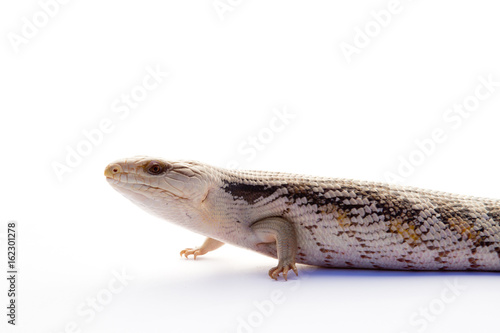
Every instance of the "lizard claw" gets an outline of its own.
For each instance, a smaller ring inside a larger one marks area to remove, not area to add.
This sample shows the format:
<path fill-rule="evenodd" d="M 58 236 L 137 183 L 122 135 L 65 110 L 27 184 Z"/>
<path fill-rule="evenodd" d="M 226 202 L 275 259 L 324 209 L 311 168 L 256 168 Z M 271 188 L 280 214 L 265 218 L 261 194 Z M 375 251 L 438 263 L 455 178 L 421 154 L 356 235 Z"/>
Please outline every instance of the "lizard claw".
<path fill-rule="evenodd" d="M 287 280 L 287 276 L 288 272 L 290 269 L 294 271 L 295 275 L 298 276 L 298 271 L 295 264 L 296 263 L 284 264 L 279 263 L 277 267 L 271 268 L 268 275 L 276 281 L 280 273 L 282 273 L 285 280 L 286 282 Z"/>
<path fill-rule="evenodd" d="M 202 254 L 200 250 L 198 249 L 186 248 L 180 252 L 180 254 L 181 258 L 184 254 L 184 256 L 187 260 L 189 255 L 193 255 L 194 257 L 194 259 L 195 261 L 197 256 Z"/>

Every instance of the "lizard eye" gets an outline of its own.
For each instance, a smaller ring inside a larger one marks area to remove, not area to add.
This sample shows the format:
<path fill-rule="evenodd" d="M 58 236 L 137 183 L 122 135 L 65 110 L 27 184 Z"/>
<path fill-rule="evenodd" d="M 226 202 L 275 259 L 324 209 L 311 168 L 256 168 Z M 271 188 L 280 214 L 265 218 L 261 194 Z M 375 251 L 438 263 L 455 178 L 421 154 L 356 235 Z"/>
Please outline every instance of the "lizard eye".
<path fill-rule="evenodd" d="M 163 173 L 166 169 L 165 165 L 155 161 L 152 161 L 147 165 L 146 170 L 149 174 L 154 175 L 158 175 Z"/>

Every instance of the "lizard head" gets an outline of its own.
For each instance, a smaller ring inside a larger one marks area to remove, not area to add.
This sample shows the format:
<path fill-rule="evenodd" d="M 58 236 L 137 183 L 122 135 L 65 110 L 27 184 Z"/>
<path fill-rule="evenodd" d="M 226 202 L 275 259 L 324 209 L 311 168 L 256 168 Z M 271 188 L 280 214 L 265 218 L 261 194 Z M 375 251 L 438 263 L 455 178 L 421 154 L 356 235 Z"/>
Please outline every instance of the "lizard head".
<path fill-rule="evenodd" d="M 120 193 L 135 204 L 152 214 L 177 222 L 182 222 L 193 208 L 199 208 L 208 193 L 211 173 L 206 165 L 191 161 L 181 161 L 175 162 L 143 156 L 139 156 L 115 161 L 106 167 L 104 173 L 109 184 Z"/>

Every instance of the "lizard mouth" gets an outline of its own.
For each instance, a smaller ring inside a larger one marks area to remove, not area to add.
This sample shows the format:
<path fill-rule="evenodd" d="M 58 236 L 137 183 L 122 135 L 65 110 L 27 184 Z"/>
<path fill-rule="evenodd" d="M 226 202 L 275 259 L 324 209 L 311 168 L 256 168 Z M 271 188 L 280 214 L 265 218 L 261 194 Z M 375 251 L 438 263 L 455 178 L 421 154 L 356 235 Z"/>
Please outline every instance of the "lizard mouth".
<path fill-rule="evenodd" d="M 131 201 L 140 206 L 149 207 L 154 206 L 155 202 L 154 198 L 146 195 L 145 191 L 132 190 L 130 186 L 123 186 L 123 184 L 118 181 L 111 178 L 107 178 L 108 183 L 118 192 Z"/>
<path fill-rule="evenodd" d="M 141 196 L 136 199 L 148 198 L 147 199 L 156 201 L 167 196 L 180 199 L 187 199 L 185 198 L 165 189 L 142 183 L 126 182 L 121 181 L 116 179 L 112 177 L 106 176 L 106 179 L 110 185 L 118 191 L 123 192 L 128 195 L 136 195 Z"/>

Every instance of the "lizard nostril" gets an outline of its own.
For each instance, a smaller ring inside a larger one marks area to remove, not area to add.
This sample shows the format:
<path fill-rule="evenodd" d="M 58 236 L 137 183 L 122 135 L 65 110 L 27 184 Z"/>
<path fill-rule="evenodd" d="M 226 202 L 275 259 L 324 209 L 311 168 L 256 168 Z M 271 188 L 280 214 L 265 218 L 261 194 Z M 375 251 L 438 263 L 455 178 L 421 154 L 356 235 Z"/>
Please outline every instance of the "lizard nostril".
<path fill-rule="evenodd" d="M 111 164 L 107 166 L 105 170 L 105 176 L 109 177 L 113 177 L 115 175 L 123 172 L 123 171 L 122 167 L 118 164 Z"/>
<path fill-rule="evenodd" d="M 118 173 L 123 172 L 123 171 L 120 165 L 116 164 L 110 166 L 111 172 L 114 174 Z"/>

